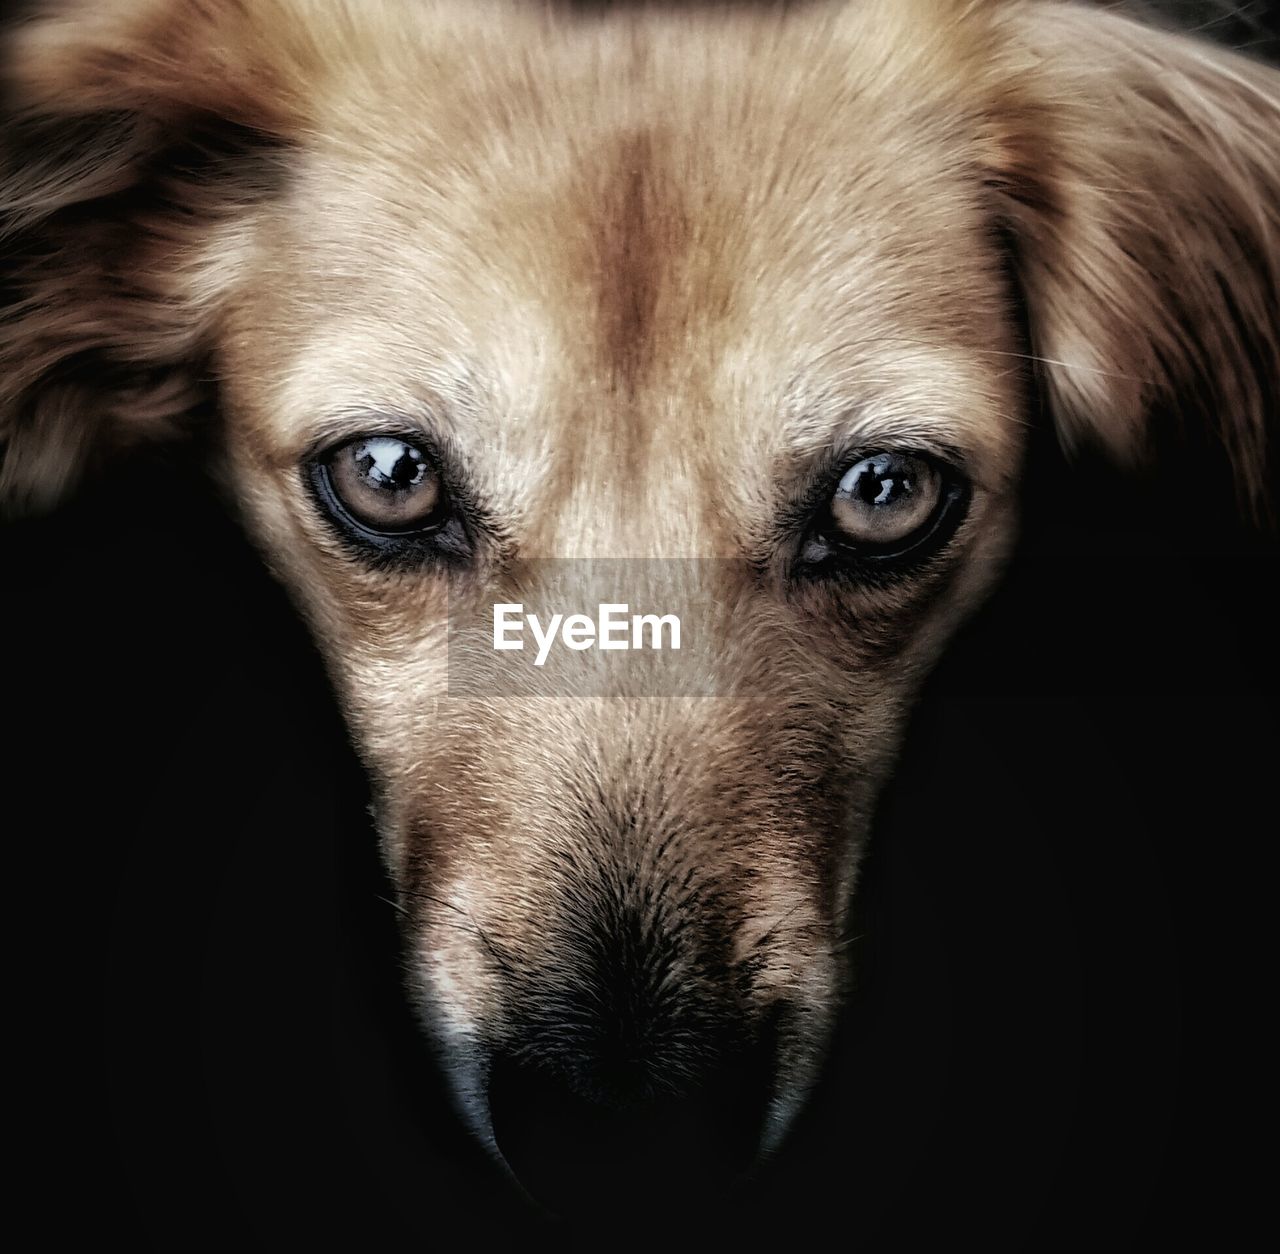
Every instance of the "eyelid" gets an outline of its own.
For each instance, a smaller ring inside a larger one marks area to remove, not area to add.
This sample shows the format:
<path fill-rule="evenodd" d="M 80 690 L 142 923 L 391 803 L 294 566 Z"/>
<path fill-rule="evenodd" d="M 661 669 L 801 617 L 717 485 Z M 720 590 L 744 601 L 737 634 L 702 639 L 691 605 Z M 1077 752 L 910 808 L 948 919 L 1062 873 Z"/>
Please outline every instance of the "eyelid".
<path fill-rule="evenodd" d="M 410 419 L 400 415 L 365 413 L 334 416 L 324 421 L 312 431 L 310 438 L 292 457 L 294 463 L 309 463 L 335 452 L 345 445 L 361 439 L 378 438 L 395 439 L 414 446 L 435 462 L 444 458 L 451 443 L 430 427 L 417 425 Z"/>
<path fill-rule="evenodd" d="M 363 414 L 356 420 L 351 414 L 331 420 L 317 433 L 295 463 L 307 468 L 331 456 L 345 446 L 362 439 L 383 438 L 398 440 L 416 448 L 440 477 L 446 494 L 464 511 L 475 515 L 478 522 L 491 527 L 491 512 L 479 497 L 464 459 L 453 441 L 433 431 L 414 426 L 412 422 L 399 415 Z"/>
<path fill-rule="evenodd" d="M 910 441 L 887 439 L 879 442 L 860 440 L 853 444 L 836 446 L 832 453 L 829 464 L 836 467 L 836 482 L 857 463 L 873 456 L 883 454 L 925 458 L 940 465 L 945 471 L 971 478 L 964 452 L 956 446 L 942 441 L 915 440 Z"/>
<path fill-rule="evenodd" d="M 779 523 L 787 532 L 794 528 L 797 515 L 803 515 L 806 519 L 826 504 L 835 493 L 844 476 L 860 461 L 877 454 L 883 453 L 926 457 L 937 463 L 944 474 L 973 483 L 962 452 L 954 446 L 940 443 L 918 442 L 910 446 L 891 440 L 875 443 L 861 440 L 854 444 L 838 444 L 825 450 L 806 466 L 780 512 Z"/>

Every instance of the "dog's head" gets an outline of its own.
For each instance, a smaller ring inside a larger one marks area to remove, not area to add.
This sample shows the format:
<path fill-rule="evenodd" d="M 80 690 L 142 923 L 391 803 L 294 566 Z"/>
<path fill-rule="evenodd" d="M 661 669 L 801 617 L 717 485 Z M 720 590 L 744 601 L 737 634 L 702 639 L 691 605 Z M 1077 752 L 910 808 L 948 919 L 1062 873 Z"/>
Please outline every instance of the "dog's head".
<path fill-rule="evenodd" d="M 4 498 L 11 509 L 47 505 L 110 450 L 216 423 L 218 473 L 321 644 L 376 792 L 383 852 L 399 890 L 412 988 L 472 1126 L 521 1168 L 558 1126 L 585 1167 L 661 1131 L 658 1154 L 743 1164 L 779 1138 L 818 1066 L 841 984 L 842 934 L 871 807 L 891 765 L 913 693 L 951 631 L 988 588 L 1011 542 L 1024 433 L 1041 391 L 1062 434 L 1136 461 L 1152 446 L 1154 414 L 1214 430 L 1253 509 L 1261 499 L 1264 409 L 1280 375 L 1280 78 L 1242 59 L 1070 4 L 821 3 L 787 12 L 643 10 L 582 17 L 532 4 L 349 0 L 114 0 L 60 6 L 17 31 L 6 62 L 6 320 L 0 328 Z M 698 609 L 712 645 L 697 656 L 698 696 L 658 682 L 655 655 L 611 692 L 525 670 L 505 689 L 449 667 L 451 617 L 466 609 L 573 597 L 573 574 L 618 558 Z"/>

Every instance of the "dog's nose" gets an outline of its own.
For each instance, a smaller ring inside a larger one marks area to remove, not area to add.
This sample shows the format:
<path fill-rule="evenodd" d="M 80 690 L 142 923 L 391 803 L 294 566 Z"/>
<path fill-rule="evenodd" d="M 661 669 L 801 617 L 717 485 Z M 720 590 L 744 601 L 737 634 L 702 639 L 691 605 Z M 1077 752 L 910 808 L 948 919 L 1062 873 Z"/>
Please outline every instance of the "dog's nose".
<path fill-rule="evenodd" d="M 523 1187 L 540 1203 L 564 1217 L 580 1217 L 624 1207 L 633 1214 L 639 1204 L 650 1210 L 683 1208 L 716 1195 L 752 1164 L 758 1154 L 772 1079 L 772 1049 L 764 1041 L 692 1082 L 653 1089 L 638 1069 L 616 1068 L 607 1077 L 597 1072 L 589 1085 L 544 1066 L 532 1066 L 504 1058 L 494 1060 L 490 1082 L 490 1109 L 497 1146 Z"/>

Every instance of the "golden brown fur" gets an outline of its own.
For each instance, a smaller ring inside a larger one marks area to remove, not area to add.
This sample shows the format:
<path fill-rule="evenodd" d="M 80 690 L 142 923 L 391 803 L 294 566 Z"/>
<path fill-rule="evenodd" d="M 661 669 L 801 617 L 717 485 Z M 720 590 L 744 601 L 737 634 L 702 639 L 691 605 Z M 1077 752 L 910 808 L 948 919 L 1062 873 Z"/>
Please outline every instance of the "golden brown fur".
<path fill-rule="evenodd" d="M 785 1004 L 771 1132 L 778 1135 L 816 1068 L 841 981 L 837 950 L 868 818 L 920 679 L 957 623 L 982 597 L 1011 541 L 1034 357 L 1061 433 L 1136 459 L 1154 442 L 1156 414 L 1220 431 L 1249 511 L 1264 512 L 1265 418 L 1280 376 L 1280 74 L 1228 53 L 1071 4 L 968 0 L 815 4 L 785 13 L 648 9 L 586 19 L 532 4 L 354 0 L 117 0 L 61 6 L 17 34 L 4 71 L 11 99 L 3 243 L 11 301 L 0 334 L 1 490 L 10 509 L 50 506 L 108 450 L 217 420 L 228 494 L 317 634 L 376 790 L 385 855 L 400 888 L 423 1016 L 457 1051 L 462 1100 L 485 1136 L 478 1047 L 534 1054 L 578 1006 L 602 925 L 676 937 L 643 976 L 688 1032 L 731 1024 L 744 1037 Z M 699 591 L 722 609 L 712 699 L 462 694 L 449 690 L 444 643 L 449 596 L 510 600 L 516 558 L 706 558 Z M 791 589 L 777 531 L 823 455 L 885 443 L 958 452 L 973 483 L 972 507 L 943 560 L 909 586 Z M 467 577 L 374 570 L 352 559 L 318 517 L 298 468 L 323 441 L 362 431 L 371 413 L 395 413 L 452 448 L 494 527 Z M 673 1072 L 698 1062 L 676 1037 L 654 1046 Z"/>

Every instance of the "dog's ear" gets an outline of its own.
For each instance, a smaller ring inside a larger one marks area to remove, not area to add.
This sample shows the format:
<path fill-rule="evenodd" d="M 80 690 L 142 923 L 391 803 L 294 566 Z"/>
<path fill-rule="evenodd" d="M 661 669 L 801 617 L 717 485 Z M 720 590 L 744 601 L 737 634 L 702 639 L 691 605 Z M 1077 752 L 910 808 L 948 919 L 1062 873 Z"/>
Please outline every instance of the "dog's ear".
<path fill-rule="evenodd" d="M 199 112 L 252 126 L 288 131 L 301 123 L 311 75 L 324 57 L 314 43 L 316 7 L 301 0 L 58 0 L 42 5 L 40 16 L 16 28 L 5 65 L 7 82 L 26 104 L 56 113 L 135 109 L 156 117 L 182 118 Z"/>
<path fill-rule="evenodd" d="M 1162 443 L 1166 427 L 1186 433 L 1192 423 L 1225 447 L 1245 512 L 1262 522 L 1274 521 L 1266 497 L 1268 426 L 1274 424 L 1280 386 L 1280 71 L 1193 38 L 1146 27 L 1109 12 L 1059 2 L 1008 5 L 1011 40 L 993 95 L 990 169 L 1014 243 L 1034 354 L 1039 358 L 1050 408 L 1064 444 L 1091 439 L 1121 461 L 1140 462 Z"/>
<path fill-rule="evenodd" d="M 3 48 L 0 165 L 0 513 L 22 513 L 55 503 L 88 465 L 117 448 L 180 431 L 208 404 L 207 347 L 235 271 L 237 221 L 280 182 L 280 152 L 303 125 L 326 68 L 305 18 L 316 6 L 301 0 L 78 0 L 40 7 L 38 16 L 10 29 Z"/>

